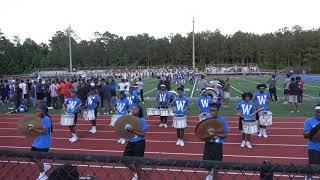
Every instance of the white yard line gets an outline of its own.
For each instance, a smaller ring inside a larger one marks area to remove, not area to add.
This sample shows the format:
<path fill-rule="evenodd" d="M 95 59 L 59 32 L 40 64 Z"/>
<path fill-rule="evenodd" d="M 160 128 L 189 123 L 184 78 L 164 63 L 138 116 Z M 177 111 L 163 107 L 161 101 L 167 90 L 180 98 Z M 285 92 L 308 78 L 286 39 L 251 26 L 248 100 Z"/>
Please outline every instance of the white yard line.
<path fill-rule="evenodd" d="M 196 77 L 195 82 L 193 86 L 193 88 L 191 93 L 191 97 L 190 98 L 194 97 L 193 96 L 195 87 L 197 83 L 197 79 Z"/>
<path fill-rule="evenodd" d="M 230 86 L 231 88 L 235 90 L 241 94 L 243 94 L 243 92 L 236 88 L 232 86 Z"/>
<path fill-rule="evenodd" d="M 158 88 L 155 88 L 143 94 L 145 95 L 150 93 L 151 92 L 152 92 Z"/>

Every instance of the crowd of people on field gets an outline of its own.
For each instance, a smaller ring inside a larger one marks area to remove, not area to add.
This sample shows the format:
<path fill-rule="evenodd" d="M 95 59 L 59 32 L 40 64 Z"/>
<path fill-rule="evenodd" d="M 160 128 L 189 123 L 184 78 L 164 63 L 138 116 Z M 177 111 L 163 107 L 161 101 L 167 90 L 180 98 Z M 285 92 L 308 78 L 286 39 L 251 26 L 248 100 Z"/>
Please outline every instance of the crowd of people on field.
<path fill-rule="evenodd" d="M 211 65 L 206 67 L 206 73 L 211 74 L 220 74 L 237 73 L 253 73 L 260 72 L 259 68 L 255 65 L 244 66 L 240 65 L 235 65 L 231 66 L 225 65 Z"/>

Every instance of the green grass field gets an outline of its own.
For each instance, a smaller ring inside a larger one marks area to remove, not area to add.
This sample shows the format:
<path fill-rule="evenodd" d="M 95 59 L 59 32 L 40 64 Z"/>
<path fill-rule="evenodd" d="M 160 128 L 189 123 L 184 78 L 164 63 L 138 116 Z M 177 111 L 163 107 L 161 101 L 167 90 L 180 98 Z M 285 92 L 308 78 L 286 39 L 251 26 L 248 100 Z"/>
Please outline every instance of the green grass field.
<path fill-rule="evenodd" d="M 272 112 L 274 117 L 302 117 L 313 116 L 313 108 L 320 100 L 319 94 L 320 90 L 320 85 L 316 83 L 307 81 L 305 82 L 304 103 L 299 104 L 300 113 L 289 113 L 289 104 L 282 104 L 283 100 L 283 80 L 279 79 L 277 83 L 277 93 L 279 102 L 270 105 L 270 109 Z M 253 93 L 256 91 L 256 85 L 259 83 L 265 83 L 269 77 L 259 76 L 254 76 L 250 77 L 238 77 L 230 78 L 231 90 L 231 95 L 232 99 L 228 107 L 222 107 L 219 113 L 225 116 L 236 116 L 235 107 L 236 103 L 240 101 L 241 93 L 245 91 L 249 91 Z M 150 107 L 156 107 L 157 105 L 155 101 L 156 91 L 158 80 L 156 79 L 144 79 L 144 89 L 145 103 L 141 105 L 146 109 Z M 188 81 L 184 84 L 185 88 L 186 97 L 191 98 L 192 96 L 192 102 L 190 108 L 189 115 L 199 115 L 199 109 L 194 103 L 199 96 L 198 87 L 198 82 L 194 85 L 190 85 Z M 3 105 L 0 109 L 0 113 L 4 113 L 8 112 L 8 105 Z M 172 81 L 172 89 L 176 90 L 178 86 Z M 51 110 L 50 113 L 61 113 L 61 110 Z M 30 109 L 30 113 L 35 113 L 34 109 Z M 208 78 L 209 81 L 213 79 Z"/>

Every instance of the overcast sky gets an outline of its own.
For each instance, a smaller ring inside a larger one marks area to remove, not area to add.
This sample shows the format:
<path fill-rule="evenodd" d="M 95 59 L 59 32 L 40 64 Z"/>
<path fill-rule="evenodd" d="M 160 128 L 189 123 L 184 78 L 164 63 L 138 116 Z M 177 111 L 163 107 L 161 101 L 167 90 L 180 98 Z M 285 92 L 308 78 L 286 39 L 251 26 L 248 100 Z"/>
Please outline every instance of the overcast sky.
<path fill-rule="evenodd" d="M 118 35 L 124 36 L 133 35 L 141 33 L 148 33 L 156 37 L 170 36 L 170 34 L 180 33 L 184 35 L 188 32 L 192 31 L 192 17 L 195 17 L 195 32 L 219 29 L 224 34 L 231 34 L 239 30 L 261 34 L 269 32 L 274 32 L 282 27 L 291 27 L 297 24 L 303 26 L 304 29 L 320 28 L 320 0 L 0 0 L 0 29 L 9 38 L 17 34 L 22 40 L 29 37 L 37 42 L 47 42 L 56 31 L 66 29 L 69 23 L 81 39 L 90 39 L 95 31 L 103 32 L 108 31 Z"/>

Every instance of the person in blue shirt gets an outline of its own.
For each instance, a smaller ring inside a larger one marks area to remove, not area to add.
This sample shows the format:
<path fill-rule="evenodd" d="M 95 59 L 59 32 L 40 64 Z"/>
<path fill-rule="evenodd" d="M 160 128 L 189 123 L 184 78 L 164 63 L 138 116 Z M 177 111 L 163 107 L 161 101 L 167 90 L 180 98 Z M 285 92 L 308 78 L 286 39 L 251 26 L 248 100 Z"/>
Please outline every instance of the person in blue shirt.
<path fill-rule="evenodd" d="M 96 123 L 97 115 L 98 105 L 101 101 L 101 98 L 100 97 L 94 88 L 92 88 L 94 87 L 90 88 L 90 92 L 87 98 L 86 104 L 86 108 L 89 110 L 94 110 L 94 115 L 95 119 L 91 121 L 92 125 L 92 127 L 90 131 L 88 132 L 94 133 L 92 134 L 96 133 Z"/>
<path fill-rule="evenodd" d="M 270 94 L 267 92 L 265 92 L 266 86 L 267 88 L 266 84 L 258 84 L 257 86 L 258 92 L 255 93 L 253 97 L 253 100 L 255 104 L 256 108 L 256 109 L 260 109 L 264 111 L 268 111 L 269 109 L 268 104 L 271 100 Z M 260 125 L 260 130 L 258 136 L 258 137 L 262 137 L 266 138 L 268 137 L 267 134 L 266 126 L 264 126 Z M 259 113 L 256 113 L 256 119 L 259 120 Z"/>
<path fill-rule="evenodd" d="M 140 129 L 129 129 L 127 130 L 135 134 L 133 138 L 131 138 L 126 146 L 123 154 L 124 156 L 139 157 L 144 157 L 145 147 L 145 139 L 146 133 L 148 130 L 148 125 L 143 115 L 143 110 L 140 106 L 136 105 L 134 105 L 133 110 L 133 116 L 135 116 L 139 118 L 140 124 Z M 136 180 L 141 179 L 141 167 L 136 166 L 138 165 L 130 164 L 132 165 L 128 165 L 128 167 L 134 174 L 132 180 Z"/>
<path fill-rule="evenodd" d="M 198 107 L 200 108 L 200 112 L 202 113 L 206 112 L 209 113 L 210 111 L 210 109 L 209 104 L 212 103 L 213 103 L 213 98 L 210 96 L 208 96 L 208 93 L 206 89 L 205 88 L 202 92 L 200 97 L 198 98 L 197 103 Z"/>
<path fill-rule="evenodd" d="M 128 101 L 125 97 L 125 92 L 123 91 L 122 90 L 119 94 L 119 98 L 116 100 L 115 105 L 115 110 L 116 114 L 121 116 L 126 115 L 128 114 L 129 110 L 129 105 Z M 123 144 L 125 144 L 125 140 L 124 138 L 120 138 L 118 141 L 118 143 Z"/>
<path fill-rule="evenodd" d="M 239 116 L 239 130 L 240 130 L 242 134 L 242 138 L 241 147 L 246 147 L 251 149 L 252 148 L 251 141 L 250 143 L 251 136 L 250 134 L 246 134 L 243 132 L 242 121 L 242 120 L 247 119 L 252 119 L 252 115 L 255 111 L 255 107 L 254 103 L 251 102 L 253 96 L 251 92 L 244 92 L 242 95 L 242 101 L 239 102 L 236 106 L 236 110 L 238 111 L 237 115 Z"/>
<path fill-rule="evenodd" d="M 157 92 L 156 97 L 157 102 L 158 106 L 158 108 L 163 108 L 168 109 L 168 106 L 170 98 L 170 94 L 167 90 L 165 85 L 163 84 L 160 85 L 160 90 Z M 165 116 L 160 116 L 160 120 L 161 122 L 159 126 L 160 127 L 168 128 L 166 127 L 168 127 L 167 122 L 167 118 L 169 117 Z"/>
<path fill-rule="evenodd" d="M 36 136 L 32 144 L 31 151 L 42 152 L 48 152 L 51 146 L 52 142 L 52 123 L 51 118 L 48 114 L 48 110 L 47 107 L 42 105 L 43 106 L 38 107 L 37 112 L 37 116 L 40 118 L 41 126 L 40 128 L 33 128 L 29 130 L 38 133 L 38 136 Z M 49 178 L 45 174 L 48 169 L 50 169 L 50 165 L 43 165 L 39 160 L 33 159 L 36 165 L 40 172 L 38 179 L 45 179 Z"/>
<path fill-rule="evenodd" d="M 184 94 L 183 88 L 179 87 L 177 90 L 178 96 L 172 101 L 171 106 L 173 107 L 173 111 L 174 111 L 176 117 L 183 117 L 187 115 L 187 111 L 189 108 L 189 106 L 190 100 L 185 97 Z M 177 137 L 178 139 L 176 145 L 179 146 L 184 146 L 184 128 L 177 128 Z M 185 123 L 186 125 L 186 122 L 180 122 L 181 124 Z"/>
<path fill-rule="evenodd" d="M 74 125 L 70 126 L 69 127 L 70 130 L 72 134 L 72 137 L 68 140 L 72 143 L 76 142 L 78 139 L 76 132 L 76 127 L 78 114 L 80 110 L 80 108 L 82 104 L 80 99 L 78 98 L 77 97 L 76 93 L 73 89 L 71 92 L 71 97 L 66 99 L 65 100 L 64 106 L 66 113 L 74 114 Z"/>
<path fill-rule="evenodd" d="M 222 123 L 224 128 L 224 132 L 220 134 L 213 134 L 208 137 L 205 143 L 203 159 L 204 160 L 222 161 L 223 159 L 223 146 L 224 140 L 227 136 L 230 130 L 229 126 L 225 118 L 219 115 L 218 104 L 212 102 L 209 104 L 210 118 L 216 119 Z M 208 176 L 207 174 L 206 180 L 218 179 L 218 171 L 214 170 L 208 169 L 209 171 Z"/>
<path fill-rule="evenodd" d="M 311 130 L 320 123 L 320 104 L 317 104 L 314 109 L 315 111 L 315 116 L 311 118 L 306 119 L 306 120 L 304 123 L 304 138 L 308 139 L 307 146 L 308 144 L 308 158 L 309 164 L 320 164 L 320 142 L 316 142 L 311 140 L 312 136 L 310 134 Z"/>
<path fill-rule="evenodd" d="M 139 96 L 135 91 L 134 93 L 134 87 L 132 86 L 129 87 L 129 92 L 126 96 L 126 98 L 128 102 L 130 111 L 132 114 L 132 110 L 134 105 L 138 105 L 140 101 Z"/>

